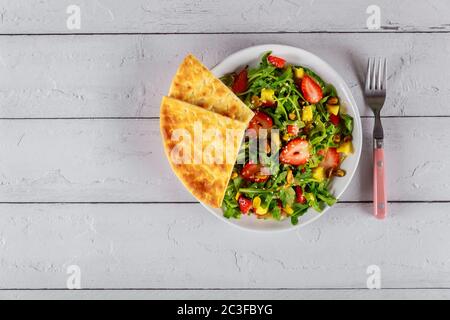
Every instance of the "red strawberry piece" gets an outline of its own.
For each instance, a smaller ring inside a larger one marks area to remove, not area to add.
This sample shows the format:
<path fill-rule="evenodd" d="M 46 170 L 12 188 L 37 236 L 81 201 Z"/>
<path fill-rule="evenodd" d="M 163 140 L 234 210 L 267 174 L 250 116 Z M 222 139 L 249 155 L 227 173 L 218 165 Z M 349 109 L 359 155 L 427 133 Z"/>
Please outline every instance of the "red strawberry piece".
<path fill-rule="evenodd" d="M 304 197 L 302 188 L 300 186 L 296 186 L 295 188 L 296 196 L 296 202 L 298 203 L 305 204 L 306 202 L 306 198 Z"/>
<path fill-rule="evenodd" d="M 256 130 L 254 131 L 258 132 L 260 128 L 265 129 L 270 129 L 273 125 L 273 121 L 271 117 L 265 113 L 260 111 L 257 111 L 252 119 L 249 124 L 248 128 L 251 129 Z"/>
<path fill-rule="evenodd" d="M 285 164 L 288 164 L 296 166 L 303 165 L 309 160 L 310 154 L 309 145 L 308 141 L 300 138 L 296 138 L 288 143 L 282 150 L 280 156 L 280 161 Z"/>
<path fill-rule="evenodd" d="M 267 61 L 276 67 L 279 68 L 283 68 L 285 66 L 286 62 L 287 61 L 279 57 L 271 55 L 269 55 L 267 59 L 269 60 Z"/>
<path fill-rule="evenodd" d="M 238 202 L 240 210 L 243 214 L 248 214 L 249 212 L 252 208 L 252 201 L 249 199 L 241 195 L 238 199 Z"/>
<path fill-rule="evenodd" d="M 277 199 L 277 207 L 281 209 L 282 210 L 283 209 L 282 202 L 280 199 Z"/>
<path fill-rule="evenodd" d="M 339 115 L 330 114 L 330 115 L 329 119 L 331 123 L 335 126 L 338 126 L 340 122 L 340 118 Z"/>
<path fill-rule="evenodd" d="M 237 75 L 232 86 L 232 91 L 237 94 L 242 93 L 246 91 L 248 87 L 248 72 L 246 68 L 245 68 Z"/>
<path fill-rule="evenodd" d="M 287 128 L 287 132 L 288 134 L 293 136 L 297 136 L 299 132 L 299 127 L 295 125 L 288 125 Z"/>
<path fill-rule="evenodd" d="M 241 172 L 241 174 L 245 180 L 253 182 L 261 183 L 266 181 L 269 179 L 269 175 L 265 174 L 262 172 L 263 166 L 259 164 L 254 164 L 250 162 L 245 165 L 244 166 Z"/>
<path fill-rule="evenodd" d="M 323 94 L 322 90 L 320 86 L 314 79 L 307 75 L 305 75 L 302 80 L 301 83 L 301 90 L 305 100 L 311 103 L 317 103 L 323 98 Z"/>
<path fill-rule="evenodd" d="M 275 107 L 277 105 L 276 101 L 264 101 L 266 102 L 262 102 L 261 107 Z"/>
<path fill-rule="evenodd" d="M 324 156 L 324 158 L 320 164 L 320 166 L 326 169 L 332 168 L 336 168 L 339 166 L 340 162 L 340 158 L 336 148 L 328 148 L 326 151 L 322 150 L 318 154 Z"/>

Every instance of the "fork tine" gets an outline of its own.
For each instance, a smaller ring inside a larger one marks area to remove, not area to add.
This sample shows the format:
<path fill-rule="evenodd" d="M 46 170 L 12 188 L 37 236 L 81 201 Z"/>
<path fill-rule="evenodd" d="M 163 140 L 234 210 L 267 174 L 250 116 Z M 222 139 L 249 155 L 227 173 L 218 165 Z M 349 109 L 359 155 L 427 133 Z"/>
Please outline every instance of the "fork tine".
<path fill-rule="evenodd" d="M 383 58 L 379 58 L 378 61 L 378 72 L 377 79 L 378 77 L 377 86 L 378 84 L 377 90 L 382 90 L 382 79 L 384 79 L 383 72 L 384 67 Z"/>
<path fill-rule="evenodd" d="M 371 87 L 371 62 L 372 58 L 369 58 L 368 61 L 366 77 L 366 85 L 365 87 L 366 91 L 369 91 Z"/>
<path fill-rule="evenodd" d="M 371 84 L 372 82 L 371 88 L 372 90 L 376 90 L 377 86 L 377 68 L 376 70 L 377 64 L 377 58 L 374 57 L 372 60 L 373 61 L 372 68 L 373 72 L 372 73 L 372 77 Z"/>
<path fill-rule="evenodd" d="M 385 58 L 384 63 L 384 77 L 383 90 L 386 91 L 387 89 L 387 58 Z"/>

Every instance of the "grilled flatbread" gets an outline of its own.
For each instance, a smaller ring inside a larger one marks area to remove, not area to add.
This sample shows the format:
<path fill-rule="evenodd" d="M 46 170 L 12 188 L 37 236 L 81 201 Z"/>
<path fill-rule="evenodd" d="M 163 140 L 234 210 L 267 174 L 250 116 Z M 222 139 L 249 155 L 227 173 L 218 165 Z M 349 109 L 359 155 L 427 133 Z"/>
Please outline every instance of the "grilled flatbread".
<path fill-rule="evenodd" d="M 245 123 L 221 115 L 173 98 L 163 97 L 160 112 L 160 129 L 166 153 L 173 170 L 184 185 L 197 199 L 206 204 L 216 208 L 221 206 L 246 127 Z"/>
<path fill-rule="evenodd" d="M 253 112 L 224 84 L 217 78 L 198 60 L 192 55 L 188 55 L 181 64 L 172 82 L 169 93 L 170 97 L 181 100 L 217 113 L 227 117 L 241 121 L 248 124 L 253 116 Z"/>

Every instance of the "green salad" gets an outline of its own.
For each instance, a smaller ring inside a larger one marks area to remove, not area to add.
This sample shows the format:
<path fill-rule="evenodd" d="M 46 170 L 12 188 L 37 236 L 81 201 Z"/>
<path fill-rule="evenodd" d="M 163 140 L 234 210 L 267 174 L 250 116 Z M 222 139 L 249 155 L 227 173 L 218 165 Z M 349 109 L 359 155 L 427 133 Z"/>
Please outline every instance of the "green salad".
<path fill-rule="evenodd" d="M 344 159 L 353 152 L 352 138 L 353 118 L 345 113 L 333 85 L 325 83 L 314 71 L 299 65 L 289 65 L 283 58 L 275 56 L 269 52 L 264 54 L 258 67 L 254 68 L 245 68 L 235 73 L 225 75 L 221 80 L 235 92 L 245 104 L 253 110 L 255 114 L 248 127 L 247 136 L 241 147 L 223 202 L 224 216 L 228 218 L 239 218 L 243 215 L 254 215 L 258 218 L 281 220 L 289 218 L 294 225 L 298 223 L 300 217 L 311 207 L 320 213 L 327 205 L 332 206 L 337 200 L 329 191 L 330 181 L 336 177 L 343 177 L 347 173 L 339 167 Z M 256 162 L 250 155 L 252 138 L 264 133 L 267 139 L 263 152 L 259 152 Z"/>

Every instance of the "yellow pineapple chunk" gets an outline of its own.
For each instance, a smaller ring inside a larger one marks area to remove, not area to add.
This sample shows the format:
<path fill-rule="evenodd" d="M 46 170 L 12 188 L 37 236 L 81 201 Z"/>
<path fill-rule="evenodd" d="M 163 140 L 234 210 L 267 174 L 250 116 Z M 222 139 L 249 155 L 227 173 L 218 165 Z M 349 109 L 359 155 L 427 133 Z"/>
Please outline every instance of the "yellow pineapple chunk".
<path fill-rule="evenodd" d="M 261 198 L 258 196 L 254 197 L 254 198 L 252 203 L 254 208 L 259 208 L 261 204 Z"/>
<path fill-rule="evenodd" d="M 284 207 L 284 211 L 287 213 L 285 214 L 292 215 L 294 211 L 293 210 L 289 205 L 286 205 L 285 209 Z"/>
<path fill-rule="evenodd" d="M 302 79 L 304 76 L 305 72 L 303 68 L 295 68 L 294 73 L 296 78 L 298 79 Z"/>
<path fill-rule="evenodd" d="M 259 99 L 265 103 L 275 103 L 275 97 L 274 99 L 275 92 L 273 89 L 269 89 L 264 88 L 261 92 L 261 99 Z"/>
<path fill-rule="evenodd" d="M 336 117 L 339 113 L 340 106 L 338 105 L 327 105 L 327 109 L 329 113 L 335 115 Z"/>
<path fill-rule="evenodd" d="M 256 212 L 257 215 L 263 215 L 267 214 L 268 210 L 268 208 L 258 207 L 255 212 Z"/>
<path fill-rule="evenodd" d="M 344 153 L 346 155 L 352 154 L 353 152 L 353 145 L 351 141 L 349 141 L 344 143 L 337 148 L 337 152 L 340 153 Z"/>
<path fill-rule="evenodd" d="M 312 122 L 313 118 L 313 110 L 311 105 L 307 106 L 305 106 L 302 111 L 302 121 L 305 122 Z"/>
<path fill-rule="evenodd" d="M 325 180 L 325 171 L 323 167 L 316 167 L 318 168 L 314 168 L 312 174 L 313 179 L 318 180 L 316 181 L 323 182 L 321 181 Z"/>

